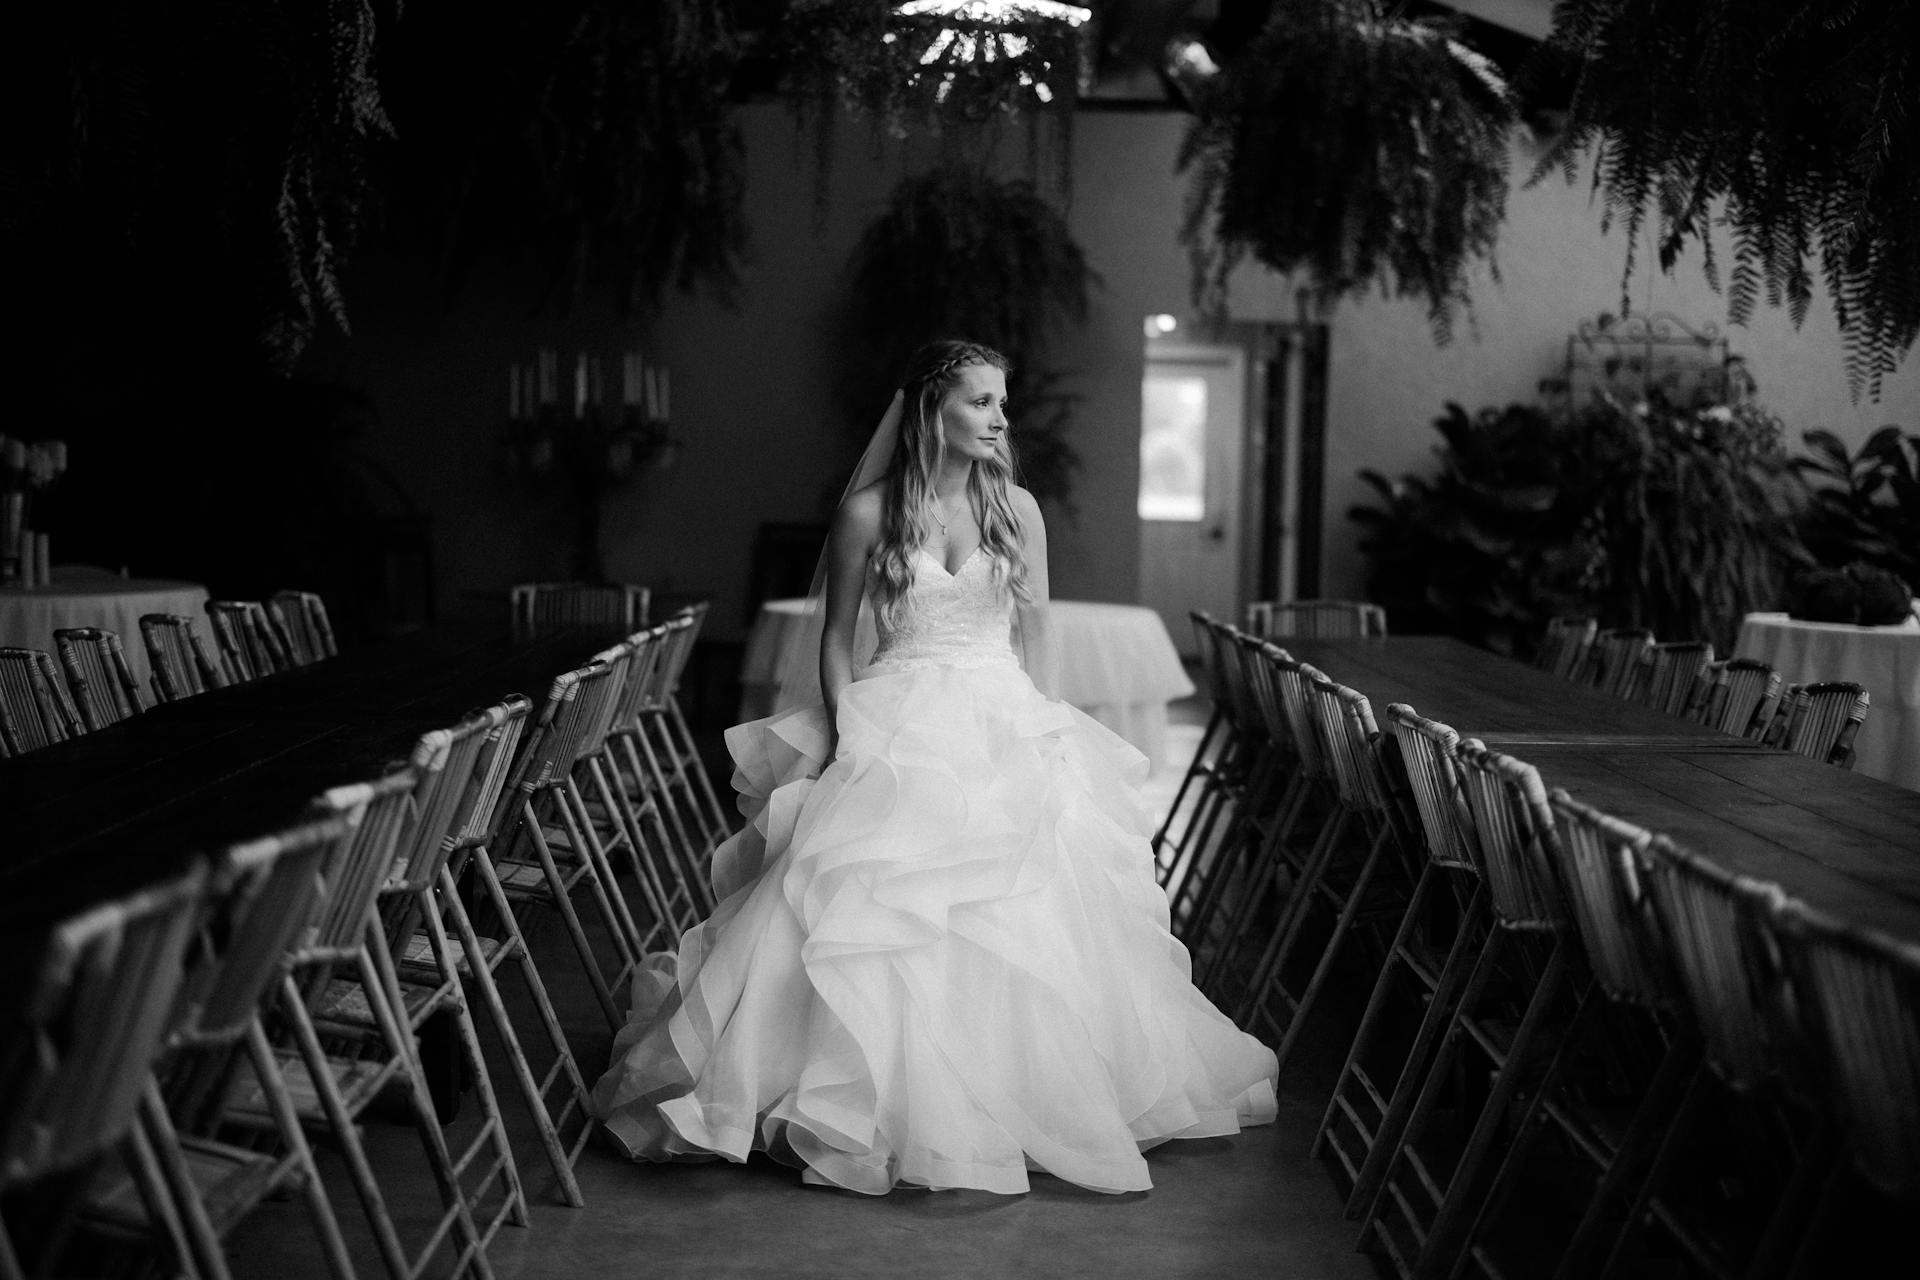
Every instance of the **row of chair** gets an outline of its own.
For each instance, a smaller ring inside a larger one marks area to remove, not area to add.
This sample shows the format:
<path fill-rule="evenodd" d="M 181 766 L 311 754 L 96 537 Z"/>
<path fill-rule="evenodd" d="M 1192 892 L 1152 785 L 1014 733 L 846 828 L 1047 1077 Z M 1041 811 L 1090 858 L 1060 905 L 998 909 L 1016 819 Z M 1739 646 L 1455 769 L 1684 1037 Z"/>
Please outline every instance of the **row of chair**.
<path fill-rule="evenodd" d="M 407 763 L 376 779 L 330 790 L 292 827 L 236 846 L 178 880 L 61 923 L 51 932 L 18 1024 L 0 1042 L 0 1189 L 10 1210 L 0 1234 L 0 1275 L 60 1273 L 76 1237 L 164 1249 L 174 1272 L 203 1277 L 229 1273 L 219 1240 L 266 1195 L 296 1191 L 306 1204 L 332 1274 L 355 1274 L 336 1212 L 312 1158 L 312 1134 L 335 1141 L 388 1274 L 489 1274 L 486 1246 L 501 1223 L 527 1224 L 527 1199 L 472 1007 L 482 1011 L 566 1202 L 583 1203 L 574 1167 L 588 1137 L 587 1086 L 560 1023 L 519 915 L 535 905 L 556 910 L 610 1026 L 620 1021 L 612 995 L 647 951 L 665 949 L 713 906 L 703 867 L 728 826 L 674 697 L 706 608 L 702 604 L 631 636 L 555 679 L 539 712 L 517 694 L 420 737 Z M 404 1098 L 442 1206 L 424 1231 L 396 1219 L 359 1133 L 375 1097 L 392 1088 Z M 447 1019 L 481 1114 L 461 1150 L 450 1150 L 417 1045 L 428 1018 Z M 508 1004 L 498 979 L 517 971 L 527 999 Z M 48 1201 L 29 1217 L 11 1211 L 37 1195 Z"/>
<path fill-rule="evenodd" d="M 323 600 L 313 593 L 287 591 L 265 602 L 209 601 L 206 609 L 217 643 L 219 663 L 212 661 L 191 617 L 167 614 L 146 614 L 139 621 L 152 672 L 151 690 L 154 703 L 167 702 L 335 656 L 338 651 Z M 87 627 L 55 629 L 53 653 L 29 648 L 0 648 L 0 759 L 100 729 L 146 710 L 150 704 L 131 673 L 120 636 L 111 630 Z"/>
<path fill-rule="evenodd" d="M 1204 669 L 1218 711 L 1155 844 L 1177 931 L 1192 951 L 1203 986 L 1249 1030 L 1275 1039 L 1283 1069 L 1340 956 L 1367 944 L 1371 991 L 1313 1144 L 1341 1170 L 1360 1240 L 1402 1275 L 1781 1274 L 1813 1268 L 1824 1252 L 1871 1236 L 1847 1217 L 1884 1198 L 1920 1196 L 1920 953 L 1835 919 L 1550 788 L 1537 770 L 1396 703 L 1382 734 L 1366 697 L 1259 637 L 1197 615 Z"/>
<path fill-rule="evenodd" d="M 1743 657 L 1716 661 L 1712 645 L 1704 641 L 1656 642 L 1652 631 L 1642 628 L 1600 629 L 1593 618 L 1559 618 L 1551 620 L 1536 657 L 1536 666 L 1562 678 L 1696 722 L 1846 768 L 1853 764 L 1854 740 L 1870 708 L 1869 691 L 1855 682 L 1831 681 L 1782 684 L 1779 674 L 1764 663 Z"/>

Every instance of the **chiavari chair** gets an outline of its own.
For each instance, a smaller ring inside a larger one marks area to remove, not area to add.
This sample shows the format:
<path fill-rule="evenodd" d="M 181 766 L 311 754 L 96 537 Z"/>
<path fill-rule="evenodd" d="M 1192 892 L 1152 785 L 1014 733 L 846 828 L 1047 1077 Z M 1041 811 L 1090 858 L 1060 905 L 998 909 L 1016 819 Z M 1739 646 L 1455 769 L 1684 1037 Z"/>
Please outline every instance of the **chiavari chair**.
<path fill-rule="evenodd" d="M 225 687 L 228 682 L 222 667 L 211 659 L 192 618 L 181 615 L 149 614 L 141 616 L 140 625 L 152 672 L 152 689 L 156 703 L 171 702 L 216 688 Z"/>
<path fill-rule="evenodd" d="M 515 635 L 534 636 L 560 631 L 587 628 L 617 628 L 630 633 L 649 624 L 650 589 L 638 585 L 565 581 L 515 584 L 510 590 L 509 602 Z"/>
<path fill-rule="evenodd" d="M 265 603 L 269 618 L 285 642 L 289 658 L 294 666 L 305 666 L 337 655 L 338 649 L 323 599 L 316 593 L 289 590 L 276 593 Z"/>
<path fill-rule="evenodd" d="M 1848 770 L 1853 766 L 1854 742 L 1871 706 L 1868 691 L 1855 682 L 1819 682 L 1787 686 L 1764 740 L 1770 745 Z"/>
<path fill-rule="evenodd" d="M 1711 680 L 1711 687 L 1700 708 L 1701 723 L 1729 734 L 1758 740 L 1770 725 L 1782 691 L 1781 676 L 1772 668 L 1754 659 L 1734 658 L 1711 664 L 1703 674 Z"/>
<path fill-rule="evenodd" d="M 58 676 L 51 656 L 44 651 L 26 648 L 0 647 L 0 756 L 16 755 L 68 740 L 86 731 L 78 711 Z"/>
<path fill-rule="evenodd" d="M 1489 897 L 1481 870 L 1477 836 L 1461 781 L 1457 733 L 1449 726 L 1423 717 L 1404 703 L 1387 707 L 1388 723 L 1403 760 L 1421 831 L 1422 866 L 1410 899 L 1386 954 L 1314 1139 L 1312 1155 L 1331 1154 L 1348 1177 L 1350 1217 L 1370 1203 L 1385 1162 L 1410 1111 L 1424 1065 L 1436 1045 L 1485 928 Z M 1388 1003 L 1398 994 L 1407 1007 L 1423 1010 L 1412 1033 L 1394 1025 Z"/>
<path fill-rule="evenodd" d="M 118 633 L 94 628 L 67 628 L 54 630 L 55 647 L 64 670 L 72 700 L 86 728 L 92 732 L 147 709 L 126 661 Z"/>
<path fill-rule="evenodd" d="M 1599 631 L 1589 646 L 1580 682 L 1611 696 L 1626 699 L 1634 697 L 1647 661 L 1655 643 L 1653 633 L 1645 628 L 1619 628 Z"/>
<path fill-rule="evenodd" d="M 323 886 L 315 916 L 290 947 L 280 976 L 276 1019 L 285 1030 L 274 1051 L 302 1123 L 326 1133 L 339 1149 L 383 1263 L 393 1280 L 410 1280 L 431 1267 L 484 1279 L 491 1275 L 482 1237 L 446 1140 L 403 1009 L 396 1006 L 392 973 L 380 958 L 384 948 L 377 900 L 395 869 L 410 824 L 417 774 L 409 765 L 369 782 L 333 788 L 315 801 L 316 816 L 345 818 L 351 832 L 322 874 Z M 413 1250 L 404 1242 L 362 1135 L 362 1123 L 378 1098 L 390 1089 L 398 1095 L 415 1130 L 440 1200 L 440 1213 Z M 270 1131 L 274 1126 L 271 1102 L 256 1088 L 240 1087 L 229 1093 L 220 1121 Z M 340 983 L 353 984 L 356 998 L 345 999 Z"/>
<path fill-rule="evenodd" d="M 1317 862 L 1307 866 L 1295 890 L 1291 915 L 1263 955 L 1242 1008 L 1242 1026 L 1278 1037 L 1276 1054 L 1283 1068 L 1326 983 L 1340 949 L 1364 914 L 1370 922 L 1391 921 L 1395 928 L 1408 900 L 1413 879 L 1405 860 L 1412 843 L 1381 756 L 1381 737 L 1366 696 L 1322 677 L 1309 682 L 1308 693 L 1332 770 L 1339 811 L 1349 818 L 1358 838 L 1349 844 L 1336 839 L 1327 842 Z M 1318 903 L 1332 916 L 1331 928 L 1303 988 L 1288 974 L 1287 965 L 1309 912 Z"/>
<path fill-rule="evenodd" d="M 134 1124 L 185 978 L 185 961 L 201 908 L 207 873 L 201 867 L 153 888 L 81 912 L 53 926 L 24 973 L 10 974 L 24 985 L 0 1033 L 0 1200 L 19 1207 L 0 1222 L 0 1277 L 71 1275 L 60 1258 L 81 1218 L 89 1186 L 104 1157 L 118 1145 L 127 1148 L 138 1199 L 151 1217 L 163 1223 L 183 1269 L 192 1267 L 190 1249 L 152 1154 Z"/>
<path fill-rule="evenodd" d="M 1382 607 L 1373 603 L 1336 600 L 1256 601 L 1246 610 L 1246 630 L 1262 639 L 1307 638 L 1332 639 L 1383 637 L 1387 635 L 1387 615 Z"/>
<path fill-rule="evenodd" d="M 1535 660 L 1536 667 L 1562 679 L 1573 680 L 1584 665 L 1588 651 L 1598 631 L 1597 622 L 1591 618 L 1563 618 L 1551 619 Z"/>
<path fill-rule="evenodd" d="M 297 1194 L 305 1202 L 327 1269 L 338 1280 L 352 1280 L 355 1270 L 278 1059 L 267 1037 L 263 1020 L 275 1016 L 276 989 L 289 949 L 314 917 L 322 871 L 333 862 L 352 830 L 345 817 L 335 815 L 232 846 L 217 859 L 172 1027 L 140 1103 L 140 1129 L 175 1208 L 190 1272 L 221 1280 L 232 1273 L 221 1242 L 270 1196 Z M 97 1189 L 86 1209 L 89 1225 L 108 1234 L 150 1241 L 158 1227 L 131 1185 Z M 218 1124 L 223 1097 L 238 1086 L 257 1091 L 272 1119 L 278 1146 L 264 1150 L 230 1141 Z M 234 1084 L 242 1070 L 253 1077 L 246 1087 Z"/>
<path fill-rule="evenodd" d="M 1649 652 L 1638 692 L 1639 699 L 1653 709 L 1678 717 L 1683 716 L 1693 698 L 1698 677 L 1714 660 L 1712 644 L 1703 641 L 1657 642 Z"/>
<path fill-rule="evenodd" d="M 576 766 L 600 746 L 610 718 L 611 667 L 596 661 L 556 676 L 515 772 L 507 800 L 508 813 L 493 852 L 498 881 L 509 900 L 548 904 L 558 911 L 608 1027 L 617 1030 L 625 1021 L 612 993 L 623 986 L 641 959 L 634 942 L 639 932 L 617 887 L 584 792 L 579 783 Z M 576 891 L 587 895 L 603 929 L 612 976 L 588 934 L 573 900 Z"/>
<path fill-rule="evenodd" d="M 206 610 L 229 685 L 238 684 L 290 669 L 293 663 L 284 640 L 272 624 L 263 605 L 256 601 L 209 600 Z"/>
<path fill-rule="evenodd" d="M 585 1203 L 574 1169 L 593 1129 L 588 1109 L 589 1093 L 534 956 L 496 869 L 491 850 L 512 807 L 508 787 L 532 706 L 525 696 L 515 695 L 474 716 L 485 725 L 471 780 L 447 830 L 450 856 L 440 875 L 440 903 L 453 927 L 449 947 L 462 975 L 473 982 L 567 1204 L 577 1207 Z M 401 976 L 433 978 L 439 971 L 428 938 L 418 931 L 399 958 Z M 525 1004 L 508 1007 L 500 988 L 499 974 L 510 967 L 520 975 Z M 463 875 L 470 876 L 487 919 L 477 922 L 459 888 Z M 550 1057 L 544 1070 L 536 1071 L 525 1046 L 543 1042 Z M 453 732 L 469 731 L 467 722 Z"/>

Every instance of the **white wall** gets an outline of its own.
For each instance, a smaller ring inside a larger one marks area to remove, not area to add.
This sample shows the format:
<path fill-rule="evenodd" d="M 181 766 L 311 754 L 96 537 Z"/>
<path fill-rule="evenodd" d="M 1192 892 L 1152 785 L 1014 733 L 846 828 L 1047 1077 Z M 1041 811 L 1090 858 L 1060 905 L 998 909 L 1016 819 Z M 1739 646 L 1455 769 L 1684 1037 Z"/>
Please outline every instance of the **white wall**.
<path fill-rule="evenodd" d="M 761 521 L 818 519 L 822 496 L 835 491 L 872 422 L 842 423 L 832 389 L 834 362 L 824 318 L 839 295 L 851 247 L 902 172 L 897 157 L 871 158 L 864 124 L 842 131 L 824 219 L 814 220 L 812 145 L 781 105 L 746 107 L 747 213 L 754 246 L 736 309 L 673 296 L 648 334 L 590 305 L 557 322 L 528 314 L 538 281 L 500 276 L 480 282 L 446 311 L 405 263 L 370 263 L 351 295 L 357 336 L 317 348 L 309 363 L 368 387 L 387 426 L 376 447 L 435 515 L 444 605 L 494 594 L 510 581 L 564 572 L 568 532 L 560 504 L 507 476 L 498 459 L 506 364 L 538 345 L 644 345 L 672 366 L 676 428 L 688 445 L 672 471 L 642 477 L 615 496 L 605 542 L 614 575 L 714 597 L 713 632 L 740 635 L 752 534 Z M 1567 333 L 1582 319 L 1619 308 L 1622 233 L 1603 236 L 1587 186 L 1554 179 L 1514 192 L 1499 254 L 1501 282 L 1481 278 L 1474 290 L 1477 334 L 1462 325 L 1452 346 L 1435 347 L 1420 304 L 1371 298 L 1342 303 L 1333 314 L 1324 586 L 1328 594 L 1358 593 L 1364 575 L 1346 508 L 1362 497 L 1357 470 L 1430 470 L 1434 417 L 1448 399 L 1470 407 L 1534 398 L 1537 381 L 1561 370 Z M 1190 311 L 1188 258 L 1177 240 L 1186 182 L 1172 171 L 1187 119 L 1176 113 L 1087 113 L 1075 122 L 1072 230 L 1103 281 L 1083 330 L 1059 343 L 1053 361 L 1077 376 L 1076 444 L 1087 462 L 1076 491 L 1078 523 L 1049 513 L 1057 595 L 1123 601 L 1134 594 L 1138 538 L 1133 516 L 1143 316 Z M 1880 404 L 1851 404 L 1830 312 L 1821 304 L 1798 333 L 1774 310 L 1729 337 L 1758 380 L 1760 397 L 1794 432 L 1823 425 L 1854 441 L 1888 420 L 1920 430 L 1920 369 L 1911 364 L 1886 383 Z M 1667 310 L 1692 321 L 1723 321 L 1726 308 L 1689 261 L 1669 280 L 1643 268 L 1630 288 L 1636 309 Z M 1249 268 L 1236 279 L 1231 306 L 1237 319 L 1293 319 L 1289 283 Z M 1516 149 L 1516 186 L 1532 158 Z"/>

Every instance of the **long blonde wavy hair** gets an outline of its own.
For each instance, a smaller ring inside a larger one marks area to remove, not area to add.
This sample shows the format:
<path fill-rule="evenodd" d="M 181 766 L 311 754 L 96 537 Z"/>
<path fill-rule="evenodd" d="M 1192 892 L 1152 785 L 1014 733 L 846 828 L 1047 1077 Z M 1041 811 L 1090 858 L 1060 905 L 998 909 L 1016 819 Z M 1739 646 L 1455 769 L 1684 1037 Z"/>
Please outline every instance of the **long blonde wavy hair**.
<path fill-rule="evenodd" d="M 905 622 L 916 569 L 915 553 L 929 540 L 935 480 L 946 456 L 939 407 L 968 366 L 985 365 L 1010 373 L 1008 358 L 982 344 L 944 339 L 925 345 L 909 361 L 902 384 L 903 408 L 898 439 L 886 474 L 880 538 L 872 556 L 872 597 L 876 615 L 893 629 Z M 982 547 L 991 558 L 995 586 L 1023 601 L 1031 600 L 1022 548 L 1022 528 L 1008 495 L 1016 468 L 1010 431 L 1001 435 L 1002 448 L 991 461 L 972 463 L 967 485 L 969 502 L 980 529 Z"/>

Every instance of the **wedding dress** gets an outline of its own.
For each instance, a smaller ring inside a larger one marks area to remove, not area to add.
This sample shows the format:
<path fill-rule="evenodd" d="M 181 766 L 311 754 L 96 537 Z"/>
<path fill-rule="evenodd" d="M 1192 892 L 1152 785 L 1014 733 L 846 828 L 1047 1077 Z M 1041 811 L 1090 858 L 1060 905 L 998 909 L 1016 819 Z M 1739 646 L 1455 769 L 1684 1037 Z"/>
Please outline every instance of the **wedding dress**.
<path fill-rule="evenodd" d="M 873 663 L 842 693 L 833 759 L 824 709 L 815 704 L 728 730 L 746 827 L 717 850 L 712 871 L 720 903 L 710 919 L 684 935 L 678 954 L 653 957 L 636 980 L 633 1012 L 592 1095 L 598 1117 L 634 1159 L 745 1158 L 756 1149 L 803 1168 L 807 1180 L 880 1195 L 899 1185 L 1025 1192 L 1031 1167 L 1104 1193 L 1151 1186 L 1142 1150 L 1168 1139 L 1223 1135 L 1274 1118 L 1275 1054 L 1237 1028 L 1192 986 L 1188 953 L 1169 933 L 1166 897 L 1151 875 L 1150 819 L 1138 791 L 1147 763 L 1129 744 L 1072 707 L 1042 697 L 1019 666 L 1009 640 L 1010 603 L 980 551 L 952 574 L 922 551 L 906 623 L 882 635 Z"/>

